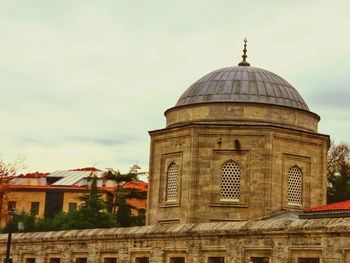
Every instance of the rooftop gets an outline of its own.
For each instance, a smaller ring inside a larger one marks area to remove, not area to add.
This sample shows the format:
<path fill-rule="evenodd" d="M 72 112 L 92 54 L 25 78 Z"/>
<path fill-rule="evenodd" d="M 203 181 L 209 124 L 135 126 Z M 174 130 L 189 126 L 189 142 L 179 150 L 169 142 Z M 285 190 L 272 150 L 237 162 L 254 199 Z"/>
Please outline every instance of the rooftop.
<path fill-rule="evenodd" d="M 294 87 L 281 77 L 267 70 L 248 66 L 237 66 L 235 67 L 229 67 L 216 70 L 206 75 L 194 83 L 185 91 L 177 102 L 175 107 L 201 103 L 228 102 L 243 103 L 255 103 L 270 104 L 295 108 L 309 111 L 308 106 Z"/>
<path fill-rule="evenodd" d="M 306 213 L 326 212 L 333 211 L 350 211 L 350 200 L 346 200 L 341 202 L 333 203 L 322 206 L 311 208 L 304 211 Z"/>
<path fill-rule="evenodd" d="M 267 70 L 253 67 L 250 67 L 250 64 L 247 60 L 247 40 L 245 37 L 242 61 L 235 67 L 228 67 L 216 70 L 204 76 L 193 84 L 182 94 L 175 107 L 180 106 L 202 103 L 234 102 L 235 103 L 255 103 L 270 104 L 295 108 L 310 111 L 304 100 L 293 86 L 281 77 Z"/>

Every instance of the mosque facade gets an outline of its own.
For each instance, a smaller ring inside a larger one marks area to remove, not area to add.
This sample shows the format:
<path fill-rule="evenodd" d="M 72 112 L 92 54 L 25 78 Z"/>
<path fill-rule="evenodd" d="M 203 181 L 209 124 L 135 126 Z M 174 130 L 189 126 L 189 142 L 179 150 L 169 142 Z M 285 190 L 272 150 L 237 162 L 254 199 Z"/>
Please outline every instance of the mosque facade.
<path fill-rule="evenodd" d="M 13 262 L 40 263 L 96 262 L 111 263 L 164 263 L 272 263 L 309 263 L 338 262 L 350 263 L 350 218 L 341 217 L 299 219 L 299 214 L 308 209 L 326 204 L 327 171 L 327 151 L 329 147 L 329 136 L 318 132 L 319 116 L 311 111 L 296 89 L 281 77 L 267 70 L 251 67 L 247 61 L 245 41 L 243 60 L 236 66 L 216 70 L 199 79 L 185 91 L 174 106 L 165 112 L 166 128 L 151 131 L 148 203 L 146 227 L 79 230 L 15 234 L 13 240 Z M 4 256 L 6 236 L 0 234 L 0 258 Z"/>
<path fill-rule="evenodd" d="M 225 221 L 237 221 L 264 218 L 283 211 L 302 211 L 309 208 L 326 204 L 326 195 L 327 179 L 326 174 L 327 152 L 329 145 L 329 136 L 318 133 L 317 128 L 320 117 L 311 111 L 294 87 L 278 75 L 263 69 L 251 67 L 243 55 L 243 61 L 237 66 L 220 69 L 209 73 L 189 87 L 180 98 L 175 106 L 165 112 L 167 121 L 166 128 L 150 132 L 151 138 L 150 171 L 150 195 L 148 199 L 148 224 L 169 223 L 195 223 Z"/>

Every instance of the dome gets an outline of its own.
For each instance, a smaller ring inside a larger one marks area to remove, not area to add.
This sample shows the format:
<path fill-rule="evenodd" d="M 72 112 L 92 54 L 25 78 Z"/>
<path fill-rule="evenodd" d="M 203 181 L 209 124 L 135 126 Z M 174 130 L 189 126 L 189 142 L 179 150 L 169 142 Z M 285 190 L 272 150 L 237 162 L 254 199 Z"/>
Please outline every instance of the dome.
<path fill-rule="evenodd" d="M 244 65 L 242 66 L 229 67 L 216 70 L 206 75 L 194 83 L 185 91 L 177 102 L 175 107 L 203 103 L 232 102 L 237 103 L 257 103 L 277 105 L 300 109 L 308 111 L 310 110 L 303 99 L 294 87 L 281 77 L 269 71 L 262 69 Z"/>

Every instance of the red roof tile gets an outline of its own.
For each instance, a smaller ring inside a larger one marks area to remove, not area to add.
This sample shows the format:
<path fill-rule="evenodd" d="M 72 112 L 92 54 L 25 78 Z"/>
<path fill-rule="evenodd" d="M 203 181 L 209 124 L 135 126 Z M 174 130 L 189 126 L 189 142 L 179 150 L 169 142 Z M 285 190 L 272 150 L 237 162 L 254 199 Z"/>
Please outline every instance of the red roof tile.
<path fill-rule="evenodd" d="M 346 210 L 350 211 L 350 200 L 346 200 L 346 201 L 339 202 L 317 207 L 308 209 L 303 212 L 307 213 L 321 212 L 334 211 L 346 211 Z"/>
<path fill-rule="evenodd" d="M 146 209 L 147 207 L 147 200 L 145 199 L 141 199 L 131 198 L 133 199 L 128 199 L 127 203 L 130 205 L 131 205 L 138 208 L 139 209 Z"/>
<path fill-rule="evenodd" d="M 45 177 L 50 174 L 48 173 L 44 173 L 37 172 L 33 173 L 21 174 L 15 177 L 20 178 L 40 178 Z"/>
<path fill-rule="evenodd" d="M 141 181 L 137 182 L 134 182 L 128 183 L 123 186 L 125 188 L 137 189 L 141 191 L 147 191 L 148 187 L 148 183 Z"/>

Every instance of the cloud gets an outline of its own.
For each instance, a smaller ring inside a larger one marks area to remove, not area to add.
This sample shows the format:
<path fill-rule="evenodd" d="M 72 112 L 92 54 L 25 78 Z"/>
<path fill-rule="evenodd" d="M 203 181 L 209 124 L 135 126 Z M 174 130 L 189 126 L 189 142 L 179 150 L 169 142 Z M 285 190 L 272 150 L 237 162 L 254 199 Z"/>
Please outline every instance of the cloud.
<path fill-rule="evenodd" d="M 256 1 L 242 2 L 224 0 L 220 2 L 203 0 L 167 2 L 151 0 L 146 3 L 130 1 L 94 1 L 12 1 L 4 2 L 0 11 L 0 118 L 5 125 L 0 134 L 0 153 L 10 159 L 19 154 L 27 155 L 28 170 L 49 170 L 74 168 L 98 162 L 102 165 L 127 168 L 135 161 L 139 161 L 147 169 L 149 149 L 148 131 L 165 127 L 164 111 L 174 105 L 182 93 L 195 81 L 212 70 L 223 67 L 236 65 L 241 60 L 242 38 L 248 36 L 248 59 L 253 66 L 263 67 L 285 78 L 295 86 L 313 110 L 322 116 L 320 130 L 333 134 L 339 140 L 350 140 L 344 129 L 348 124 L 341 123 L 337 115 L 337 111 L 349 112 L 347 104 L 349 80 L 347 76 L 350 58 L 350 37 L 344 33 L 350 26 L 348 15 L 349 1 L 328 2 L 324 1 L 292 2 L 271 1 L 267 2 Z"/>

